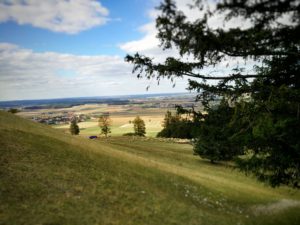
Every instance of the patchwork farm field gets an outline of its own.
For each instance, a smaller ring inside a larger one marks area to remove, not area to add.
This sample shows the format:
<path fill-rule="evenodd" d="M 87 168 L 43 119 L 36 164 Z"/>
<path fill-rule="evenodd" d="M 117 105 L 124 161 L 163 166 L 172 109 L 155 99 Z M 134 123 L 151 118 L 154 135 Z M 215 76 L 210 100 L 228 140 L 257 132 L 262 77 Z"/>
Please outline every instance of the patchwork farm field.
<path fill-rule="evenodd" d="M 72 136 L 59 129 L 54 129 L 46 125 L 32 122 L 11 114 L 0 112 L 0 151 L 0 224 L 70 224 L 74 225 L 91 224 L 151 224 L 238 225 L 298 225 L 300 221 L 300 192 L 287 187 L 271 188 L 236 170 L 232 164 L 212 164 L 194 155 L 190 144 L 178 144 L 169 140 L 152 138 L 120 137 L 100 138 L 96 140 L 90 140 L 82 136 Z"/>
<path fill-rule="evenodd" d="M 136 116 L 140 116 L 144 120 L 146 127 L 146 136 L 151 137 L 155 137 L 158 132 L 162 129 L 162 122 L 165 114 L 167 110 L 171 111 L 175 111 L 174 107 L 167 107 L 163 108 L 151 107 L 148 102 L 144 102 L 137 105 L 120 105 L 98 104 L 90 104 L 70 107 L 68 108 L 51 109 L 29 110 L 18 113 L 19 116 L 29 119 L 34 117 L 41 116 L 49 115 L 53 116 L 55 115 L 59 115 L 63 113 L 70 113 L 76 115 L 87 115 L 91 118 L 83 122 L 79 122 L 78 124 L 80 128 L 80 135 L 84 136 L 95 135 L 100 135 L 100 129 L 98 125 L 98 118 L 101 114 L 105 113 L 109 113 L 112 122 L 111 127 L 111 136 L 121 136 L 126 133 L 133 132 L 133 124 L 130 122 L 133 121 Z M 65 132 L 69 132 L 70 123 L 65 123 L 67 124 L 51 125 L 55 128 L 64 130 Z"/>

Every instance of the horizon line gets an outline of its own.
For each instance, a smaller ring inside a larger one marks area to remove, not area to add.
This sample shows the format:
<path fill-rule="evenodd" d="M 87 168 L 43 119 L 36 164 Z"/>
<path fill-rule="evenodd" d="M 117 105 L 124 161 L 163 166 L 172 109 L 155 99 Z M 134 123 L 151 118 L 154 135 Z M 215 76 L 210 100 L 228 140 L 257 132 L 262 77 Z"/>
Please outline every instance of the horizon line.
<path fill-rule="evenodd" d="M 1 103 L 5 102 L 9 102 L 26 101 L 31 101 L 48 100 L 55 100 L 70 99 L 83 98 L 81 99 L 88 98 L 111 98 L 122 97 L 139 96 L 144 96 L 149 95 L 147 96 L 156 95 L 164 95 L 181 94 L 193 94 L 192 92 L 165 92 L 167 93 L 161 92 L 163 93 L 158 93 L 140 94 L 130 94 L 112 95 L 92 96 L 83 96 L 71 97 L 53 98 L 46 98 L 28 99 L 24 99 L 6 100 L 0 100 Z M 193 93 L 195 94 L 197 93 Z"/>

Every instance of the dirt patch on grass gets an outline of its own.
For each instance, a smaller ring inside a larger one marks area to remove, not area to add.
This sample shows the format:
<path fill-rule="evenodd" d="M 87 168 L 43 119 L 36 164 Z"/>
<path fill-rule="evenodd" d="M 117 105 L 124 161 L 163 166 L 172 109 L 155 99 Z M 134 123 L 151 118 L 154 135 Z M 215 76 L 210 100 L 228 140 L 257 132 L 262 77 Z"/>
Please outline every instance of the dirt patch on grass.
<path fill-rule="evenodd" d="M 289 208 L 294 207 L 300 206 L 300 201 L 293 200 L 287 199 L 283 199 L 277 202 L 264 205 L 258 205 L 254 207 L 253 208 L 254 213 L 255 215 L 268 214 L 272 214 L 277 213 L 281 211 Z"/>

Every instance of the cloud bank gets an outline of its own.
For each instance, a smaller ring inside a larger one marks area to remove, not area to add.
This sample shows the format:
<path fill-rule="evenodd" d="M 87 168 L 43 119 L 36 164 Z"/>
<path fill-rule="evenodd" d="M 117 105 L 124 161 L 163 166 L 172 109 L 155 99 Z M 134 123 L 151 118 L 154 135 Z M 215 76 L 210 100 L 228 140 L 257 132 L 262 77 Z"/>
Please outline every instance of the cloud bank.
<path fill-rule="evenodd" d="M 172 85 L 168 81 L 162 82 L 161 86 L 157 86 L 155 81 L 141 80 L 137 79 L 131 72 L 132 66 L 124 61 L 123 57 L 102 55 L 94 56 L 82 55 L 64 54 L 53 52 L 46 52 L 40 53 L 8 43 L 0 43 L 0 100 L 30 99 L 45 98 L 59 98 L 70 97 L 93 96 L 119 95 L 126 94 L 139 94 L 146 93 L 146 87 L 151 84 L 150 93 L 160 93 L 185 91 L 186 82 L 178 82 L 177 89 L 172 89 Z"/>
<path fill-rule="evenodd" d="M 102 6 L 100 2 L 95 0 L 9 0 L 0 2 L 0 22 L 14 21 L 20 25 L 29 24 L 35 27 L 47 29 L 56 32 L 61 32 L 69 34 L 75 34 L 81 31 L 89 29 L 93 27 L 102 25 L 109 21 L 107 17 L 109 13 L 108 9 Z"/>

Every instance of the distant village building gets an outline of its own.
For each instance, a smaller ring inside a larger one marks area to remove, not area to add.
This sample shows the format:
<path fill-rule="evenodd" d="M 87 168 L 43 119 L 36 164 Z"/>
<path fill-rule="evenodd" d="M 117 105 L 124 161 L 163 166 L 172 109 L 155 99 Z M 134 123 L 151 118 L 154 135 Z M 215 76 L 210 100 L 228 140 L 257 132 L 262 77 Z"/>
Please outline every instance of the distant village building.
<path fill-rule="evenodd" d="M 54 113 L 43 113 L 39 116 L 35 116 L 31 118 L 31 120 L 37 122 L 50 125 L 57 125 L 66 124 L 70 123 L 73 119 L 77 119 L 78 122 L 83 122 L 85 121 L 90 117 L 84 114 L 76 115 L 73 113 L 68 112 L 64 112 L 58 115 L 54 115 Z"/>

